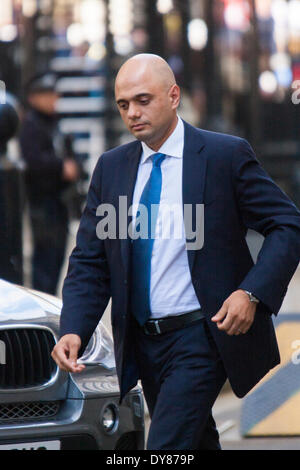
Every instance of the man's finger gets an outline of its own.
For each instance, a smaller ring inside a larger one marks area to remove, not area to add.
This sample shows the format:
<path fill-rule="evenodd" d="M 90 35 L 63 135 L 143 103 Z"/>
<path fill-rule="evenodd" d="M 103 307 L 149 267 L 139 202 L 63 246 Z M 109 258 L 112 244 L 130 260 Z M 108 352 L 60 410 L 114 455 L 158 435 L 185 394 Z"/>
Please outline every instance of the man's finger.
<path fill-rule="evenodd" d="M 215 322 L 220 322 L 224 319 L 227 314 L 228 309 L 226 304 L 223 304 L 221 308 L 217 313 L 217 314 L 212 317 L 211 320 Z"/>
<path fill-rule="evenodd" d="M 76 364 L 78 356 L 78 346 L 74 344 L 71 344 L 69 347 L 69 359 L 72 363 Z"/>
<path fill-rule="evenodd" d="M 80 372 L 86 367 L 84 365 L 76 363 L 76 359 L 75 361 L 68 358 L 65 352 L 61 351 L 59 351 L 59 353 L 55 356 L 54 354 L 53 357 L 59 368 L 67 372 L 73 372 L 71 373 Z"/>
<path fill-rule="evenodd" d="M 227 332 L 233 327 L 234 323 L 234 319 L 230 313 L 228 312 L 225 318 L 222 322 L 217 322 L 217 326 L 219 330 Z"/>
<path fill-rule="evenodd" d="M 52 352 L 52 356 L 55 361 L 60 368 L 65 371 L 70 372 L 80 372 L 86 367 L 81 364 L 77 364 L 78 352 L 80 348 L 81 342 L 80 338 L 76 335 L 67 335 L 60 340 L 54 348 Z"/>
<path fill-rule="evenodd" d="M 75 342 L 71 342 L 71 344 L 69 346 L 69 356 L 68 365 L 69 363 L 71 370 L 69 371 L 74 372 L 80 372 L 86 367 L 82 364 L 77 364 L 78 356 L 78 352 L 80 347 L 80 343 Z"/>
<path fill-rule="evenodd" d="M 226 331 L 227 334 L 231 336 L 235 335 L 237 336 L 241 334 L 243 334 L 242 328 L 239 324 L 235 323 L 233 323 L 230 328 Z"/>
<path fill-rule="evenodd" d="M 58 344 L 54 349 L 51 355 L 59 367 L 62 370 L 70 372 L 70 370 L 71 364 L 70 364 L 67 356 L 68 350 L 68 349 Z"/>

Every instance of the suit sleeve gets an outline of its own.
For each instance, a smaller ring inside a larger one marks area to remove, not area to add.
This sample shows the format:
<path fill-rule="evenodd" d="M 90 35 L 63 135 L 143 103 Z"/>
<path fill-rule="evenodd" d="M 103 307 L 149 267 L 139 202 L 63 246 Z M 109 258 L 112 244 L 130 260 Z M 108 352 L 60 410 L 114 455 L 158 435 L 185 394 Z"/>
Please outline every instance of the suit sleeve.
<path fill-rule="evenodd" d="M 63 306 L 61 314 L 60 329 L 60 336 L 70 333 L 76 334 L 80 336 L 82 341 L 82 345 L 78 355 L 82 355 L 89 340 L 104 312 L 111 295 L 110 290 L 110 273 L 106 257 L 104 242 L 97 237 L 96 230 L 96 226 L 99 221 L 99 217 L 96 217 L 96 211 L 101 202 L 102 156 L 99 160 L 94 171 L 88 193 L 86 206 L 82 215 L 79 228 L 77 235 L 76 245 L 70 257 L 68 271 L 63 288 Z"/>
<path fill-rule="evenodd" d="M 260 165 L 251 147 L 247 141 L 241 140 L 232 160 L 232 173 L 236 190 L 236 194 L 241 216 L 246 227 L 261 233 L 265 238 L 256 263 L 238 288 L 248 290 L 258 297 L 268 308 L 271 313 L 277 314 L 281 306 L 290 281 L 300 261 L 300 212 L 294 204 L 288 197 L 273 181 Z"/>

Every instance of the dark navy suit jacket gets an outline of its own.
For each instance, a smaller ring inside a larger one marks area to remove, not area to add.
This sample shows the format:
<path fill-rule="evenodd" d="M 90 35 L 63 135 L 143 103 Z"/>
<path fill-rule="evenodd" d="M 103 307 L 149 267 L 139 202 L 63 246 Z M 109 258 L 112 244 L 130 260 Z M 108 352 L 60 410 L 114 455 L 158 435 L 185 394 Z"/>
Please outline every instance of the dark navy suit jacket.
<path fill-rule="evenodd" d="M 275 184 L 261 167 L 248 143 L 244 139 L 197 129 L 185 123 L 185 138 L 183 160 L 183 204 L 204 204 L 204 246 L 198 250 L 188 251 L 189 268 L 195 292 L 204 311 L 233 389 L 237 396 L 242 397 L 272 368 L 279 363 L 280 359 L 271 314 L 277 314 L 284 298 L 290 280 L 300 260 L 300 213 L 293 203 Z M 128 196 L 128 205 L 131 204 L 142 147 L 138 140 L 104 153 L 96 165 L 77 237 L 77 244 L 70 258 L 69 268 L 63 290 L 63 306 L 61 318 L 61 335 L 72 333 L 78 334 L 82 340 L 81 354 L 100 319 L 111 296 L 112 300 L 112 323 L 117 370 L 121 391 L 121 399 L 138 380 L 138 375 L 132 336 L 131 317 L 129 307 L 130 281 L 130 239 L 99 239 L 95 231 L 100 218 L 96 214 L 97 207 L 104 203 L 113 204 L 116 209 L 118 234 L 119 196 Z M 227 297 L 238 288 L 243 288 L 255 294 L 260 300 L 253 325 L 245 335 L 231 336 L 219 330 L 210 319 L 220 308 Z M 248 227 L 260 233 L 265 239 L 256 263 L 252 259 L 245 238 Z"/>

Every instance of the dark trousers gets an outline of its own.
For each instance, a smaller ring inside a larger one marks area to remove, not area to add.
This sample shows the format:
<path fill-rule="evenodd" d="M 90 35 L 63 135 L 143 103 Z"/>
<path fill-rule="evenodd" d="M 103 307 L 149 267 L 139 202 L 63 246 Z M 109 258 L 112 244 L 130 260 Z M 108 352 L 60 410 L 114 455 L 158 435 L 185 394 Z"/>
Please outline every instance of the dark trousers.
<path fill-rule="evenodd" d="M 139 328 L 136 337 L 137 358 L 139 366 L 139 371 L 145 397 L 151 418 L 151 423 L 147 445 L 148 450 L 220 450 L 219 435 L 211 411 L 213 405 L 226 379 L 226 374 L 214 342 L 204 318 L 182 329 L 155 336 L 147 336 Z"/>
<path fill-rule="evenodd" d="M 55 295 L 61 270 L 64 260 L 67 240 L 68 228 L 68 215 L 67 210 L 59 200 L 52 199 L 48 199 L 36 204 L 30 204 L 30 212 L 33 240 L 32 275 L 32 287 L 37 290 Z"/>

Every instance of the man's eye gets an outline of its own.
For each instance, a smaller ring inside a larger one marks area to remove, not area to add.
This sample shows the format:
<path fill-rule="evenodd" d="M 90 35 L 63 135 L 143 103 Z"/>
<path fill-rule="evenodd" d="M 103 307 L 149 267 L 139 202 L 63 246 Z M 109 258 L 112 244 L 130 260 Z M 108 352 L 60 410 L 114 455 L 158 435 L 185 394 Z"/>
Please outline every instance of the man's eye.
<path fill-rule="evenodd" d="M 139 104 L 146 105 L 149 103 L 149 100 L 143 100 L 139 102 L 141 103 Z"/>

